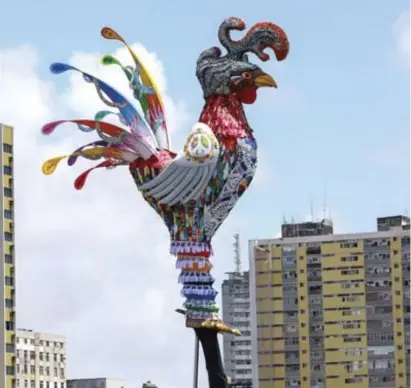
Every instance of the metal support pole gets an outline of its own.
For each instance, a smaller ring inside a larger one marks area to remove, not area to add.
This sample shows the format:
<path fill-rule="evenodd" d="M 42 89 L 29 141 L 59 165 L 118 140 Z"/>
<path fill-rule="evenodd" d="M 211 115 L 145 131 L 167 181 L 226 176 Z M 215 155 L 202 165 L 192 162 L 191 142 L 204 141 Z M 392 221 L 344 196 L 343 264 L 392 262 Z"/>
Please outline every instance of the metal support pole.
<path fill-rule="evenodd" d="M 199 339 L 197 335 L 195 333 L 195 345 L 194 364 L 193 383 L 193 388 L 198 388 L 198 380 L 199 360 Z"/>

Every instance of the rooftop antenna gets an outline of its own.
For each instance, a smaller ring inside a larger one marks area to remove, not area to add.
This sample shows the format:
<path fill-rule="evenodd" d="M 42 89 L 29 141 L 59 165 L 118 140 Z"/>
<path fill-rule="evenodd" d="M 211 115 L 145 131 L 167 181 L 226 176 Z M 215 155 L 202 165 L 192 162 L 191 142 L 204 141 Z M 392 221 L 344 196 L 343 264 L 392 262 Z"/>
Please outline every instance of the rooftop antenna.
<path fill-rule="evenodd" d="M 327 179 L 325 179 L 324 184 L 324 194 L 323 215 L 323 219 L 326 219 L 327 214 Z"/>
<path fill-rule="evenodd" d="M 313 201 L 311 197 L 310 199 L 310 210 L 311 218 L 311 222 L 314 222 L 314 216 Z"/>
<path fill-rule="evenodd" d="M 241 274 L 241 260 L 240 241 L 240 236 L 237 232 L 235 235 L 234 233 L 234 253 L 235 269 L 235 273 L 237 274 Z"/>

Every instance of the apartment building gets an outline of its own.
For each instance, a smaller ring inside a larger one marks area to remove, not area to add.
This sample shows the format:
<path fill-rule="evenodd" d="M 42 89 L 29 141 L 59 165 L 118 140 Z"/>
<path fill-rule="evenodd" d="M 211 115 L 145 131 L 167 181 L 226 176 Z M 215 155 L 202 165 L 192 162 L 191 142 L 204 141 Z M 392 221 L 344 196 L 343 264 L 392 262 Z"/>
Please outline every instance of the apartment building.
<path fill-rule="evenodd" d="M 228 336 L 223 336 L 223 342 L 224 364 L 226 373 L 231 379 L 232 383 L 242 382 L 246 383 L 252 381 L 251 354 L 251 330 L 249 282 L 249 271 L 243 272 L 232 272 L 228 273 L 228 279 L 225 279 L 222 284 L 222 313 L 224 322 L 242 331 L 242 336 L 238 337 Z"/>
<path fill-rule="evenodd" d="M 16 335 L 16 384 L 15 388 L 66 388 L 66 340 L 64 336 L 37 332 L 30 330 L 18 329 Z"/>
<path fill-rule="evenodd" d="M 125 388 L 125 383 L 123 380 L 106 378 L 90 378 L 86 379 L 73 379 L 67 380 L 67 388 Z M 142 386 L 144 387 L 151 388 L 156 388 L 156 386 L 151 384 L 151 386 L 149 382 Z"/>
<path fill-rule="evenodd" d="M 395 216 L 377 219 L 378 232 L 337 235 L 300 233 L 303 224 L 294 229 L 299 232 L 285 238 L 249 241 L 252 333 L 253 386 L 264 388 L 302 387 L 399 388 L 409 387 L 410 359 L 410 244 L 409 217 Z"/>
<path fill-rule="evenodd" d="M 15 354 L 15 324 L 16 320 L 15 309 L 15 268 L 14 245 L 14 199 L 13 176 L 13 128 L 0 123 L 0 132 L 2 141 L 1 150 L 1 210 L 2 220 L 1 224 L 2 228 L 1 239 L 2 265 L 0 265 L 0 275 L 3 280 L 0 286 L 0 296 L 2 303 L 0 318 L 0 387 L 13 388 L 15 379 L 15 367 L 16 363 Z"/>

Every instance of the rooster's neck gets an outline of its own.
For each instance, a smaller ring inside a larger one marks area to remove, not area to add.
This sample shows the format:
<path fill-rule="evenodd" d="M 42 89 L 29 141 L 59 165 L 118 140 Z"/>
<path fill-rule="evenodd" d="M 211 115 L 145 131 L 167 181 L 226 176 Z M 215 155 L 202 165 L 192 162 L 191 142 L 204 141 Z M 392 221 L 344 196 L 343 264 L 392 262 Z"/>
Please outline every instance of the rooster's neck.
<path fill-rule="evenodd" d="M 212 95 L 207 98 L 201 114 L 199 121 L 208 125 L 213 131 L 220 142 L 232 144 L 237 141 L 237 139 L 245 137 L 252 137 L 252 132 L 247 121 L 243 107 L 235 94 L 228 94 L 226 95 Z"/>

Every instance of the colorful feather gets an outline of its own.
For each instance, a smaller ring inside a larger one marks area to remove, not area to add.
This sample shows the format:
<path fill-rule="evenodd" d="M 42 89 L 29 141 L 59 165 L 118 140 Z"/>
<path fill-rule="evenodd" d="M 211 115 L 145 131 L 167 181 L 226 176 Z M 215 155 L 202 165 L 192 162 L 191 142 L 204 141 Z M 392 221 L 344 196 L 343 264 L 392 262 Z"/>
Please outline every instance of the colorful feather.
<path fill-rule="evenodd" d="M 123 133 L 127 133 L 125 130 L 113 124 L 109 123 L 91 120 L 79 119 L 72 120 L 62 120 L 51 122 L 47 124 L 42 127 L 41 131 L 43 135 L 49 135 L 54 132 L 55 129 L 60 125 L 64 123 L 72 123 L 86 127 L 90 129 L 90 132 L 94 130 L 98 127 L 104 133 L 110 136 L 118 136 Z"/>
<path fill-rule="evenodd" d="M 113 162 L 109 160 L 106 160 L 96 166 L 85 171 L 76 178 L 74 182 L 74 186 L 77 190 L 81 190 L 84 186 L 89 175 L 93 170 L 100 168 L 108 168 L 114 166 Z"/>
<path fill-rule="evenodd" d="M 146 124 L 132 104 L 127 101 L 127 99 L 109 85 L 97 78 L 87 73 L 83 72 L 75 67 L 64 63 L 55 63 L 50 66 L 50 71 L 55 74 L 60 74 L 72 70 L 81 73 L 86 82 L 93 83 L 101 100 L 109 106 L 118 108 L 122 116 L 129 126 L 131 131 L 139 135 L 141 141 L 145 143 L 151 150 L 152 154 L 156 154 L 158 153 L 156 149 L 158 146 L 156 138 L 150 128 L 148 128 Z M 106 95 L 110 100 L 110 101 L 104 96 Z"/>
<path fill-rule="evenodd" d="M 171 149 L 171 144 L 165 120 L 164 105 L 157 86 L 147 68 L 124 39 L 115 31 L 108 27 L 104 27 L 101 32 L 103 37 L 110 40 L 116 40 L 122 42 L 128 50 L 134 61 L 136 66 L 136 70 L 140 72 L 142 84 L 152 89 L 155 92 L 151 94 L 144 94 L 148 105 L 148 113 L 146 117 L 154 132 L 160 148 Z M 154 130 L 153 128 L 155 120 L 159 118 L 159 112 L 164 121 Z"/>
<path fill-rule="evenodd" d="M 48 160 L 44 163 L 42 167 L 42 171 L 44 175 L 49 175 L 53 174 L 56 169 L 58 165 L 63 159 L 76 156 L 82 156 L 87 159 L 92 160 L 96 160 L 104 156 L 105 147 L 94 147 L 94 148 L 83 150 L 77 153 L 74 153 L 67 155 L 58 156 Z"/>
<path fill-rule="evenodd" d="M 79 156 L 83 156 L 82 151 L 84 151 L 85 148 L 92 146 L 96 146 L 107 147 L 108 145 L 109 144 L 105 141 L 101 140 L 99 141 L 95 141 L 80 147 L 73 152 L 69 157 L 67 162 L 69 166 L 71 166 L 75 164 Z"/>
<path fill-rule="evenodd" d="M 147 99 L 146 95 L 155 93 L 153 88 L 143 85 L 140 79 L 140 69 L 138 68 L 134 69 L 128 66 L 123 66 L 116 58 L 109 54 L 107 54 L 102 57 L 101 62 L 104 65 L 116 65 L 120 66 L 129 81 L 130 89 L 133 90 L 133 96 L 138 100 L 140 104 L 144 114 L 148 123 L 149 113 L 149 108 Z"/>

